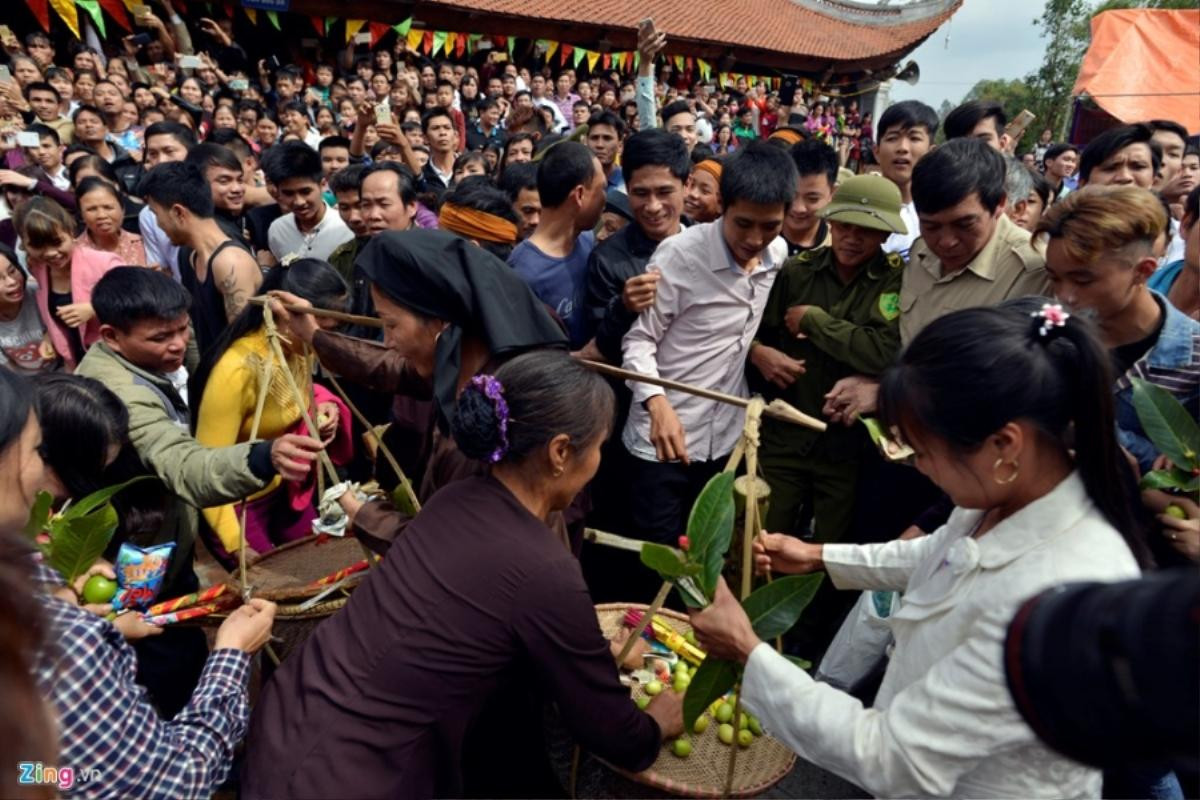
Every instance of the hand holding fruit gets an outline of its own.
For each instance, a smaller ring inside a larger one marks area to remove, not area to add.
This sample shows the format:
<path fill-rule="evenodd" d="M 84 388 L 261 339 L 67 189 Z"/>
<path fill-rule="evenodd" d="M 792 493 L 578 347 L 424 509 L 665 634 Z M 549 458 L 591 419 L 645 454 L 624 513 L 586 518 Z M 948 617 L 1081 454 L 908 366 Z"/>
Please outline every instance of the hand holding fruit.
<path fill-rule="evenodd" d="M 722 577 L 718 583 L 712 603 L 705 609 L 691 612 L 690 619 L 698 640 L 708 656 L 735 661 L 744 665 L 753 650 L 760 642 L 743 608 Z"/>
<path fill-rule="evenodd" d="M 339 409 L 337 404 L 333 402 L 318 403 L 316 423 L 321 440 L 327 445 L 332 442 L 338 432 L 339 420 Z"/>
<path fill-rule="evenodd" d="M 645 708 L 645 712 L 655 719 L 659 727 L 663 740 L 677 737 L 684 732 L 683 713 L 683 694 L 670 691 L 664 691 L 655 696 Z"/>
<path fill-rule="evenodd" d="M 1174 548 L 1193 561 L 1200 560 L 1200 506 L 1188 498 L 1180 497 L 1172 497 L 1172 501 L 1158 517 L 1163 534 Z"/>

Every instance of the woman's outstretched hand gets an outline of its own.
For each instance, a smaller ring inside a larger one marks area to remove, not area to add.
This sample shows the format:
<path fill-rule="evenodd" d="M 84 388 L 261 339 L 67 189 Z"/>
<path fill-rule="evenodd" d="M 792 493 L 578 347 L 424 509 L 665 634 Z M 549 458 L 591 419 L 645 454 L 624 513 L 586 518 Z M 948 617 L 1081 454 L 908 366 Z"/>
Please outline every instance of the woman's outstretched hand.
<path fill-rule="evenodd" d="M 772 572 L 782 574 L 801 574 L 817 571 L 823 569 L 823 546 L 819 544 L 811 544 L 792 536 L 785 534 L 762 533 L 754 540 L 753 549 L 755 568 L 758 574 L 766 574 Z"/>

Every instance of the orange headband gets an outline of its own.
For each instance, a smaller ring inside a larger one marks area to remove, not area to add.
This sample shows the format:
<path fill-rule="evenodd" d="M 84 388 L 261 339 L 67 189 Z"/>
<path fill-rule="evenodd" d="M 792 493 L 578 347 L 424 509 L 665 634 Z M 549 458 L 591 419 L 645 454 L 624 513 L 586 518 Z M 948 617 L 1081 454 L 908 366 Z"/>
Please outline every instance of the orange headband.
<path fill-rule="evenodd" d="M 511 222 L 500 217 L 472 208 L 460 206 L 447 202 L 442 205 L 439 214 L 439 227 L 468 238 L 503 244 L 514 244 L 517 240 L 517 227 Z"/>
<path fill-rule="evenodd" d="M 700 171 L 704 171 L 710 174 L 718 183 L 720 182 L 723 168 L 721 162 L 715 159 L 706 159 L 696 164 L 693 170 Z"/>
<path fill-rule="evenodd" d="M 802 135 L 796 131 L 789 128 L 782 128 L 773 132 L 769 138 L 781 139 L 790 145 L 794 145 L 802 140 Z"/>

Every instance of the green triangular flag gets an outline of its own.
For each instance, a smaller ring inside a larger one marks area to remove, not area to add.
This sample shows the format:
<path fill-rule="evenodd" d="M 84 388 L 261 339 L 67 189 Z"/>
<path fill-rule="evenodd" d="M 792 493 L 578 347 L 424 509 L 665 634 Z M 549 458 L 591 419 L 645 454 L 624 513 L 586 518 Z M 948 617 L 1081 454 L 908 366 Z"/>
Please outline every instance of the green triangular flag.
<path fill-rule="evenodd" d="M 332 30 L 332 26 L 339 20 L 336 16 L 326 16 L 325 19 L 325 29 L 326 35 L 330 35 Z"/>
<path fill-rule="evenodd" d="M 268 18 L 273 25 L 276 29 L 281 31 L 281 26 L 277 11 L 267 10 L 266 13 Z"/>
<path fill-rule="evenodd" d="M 576 47 L 573 52 L 573 66 L 578 68 L 586 53 L 586 51 L 582 48 Z"/>
<path fill-rule="evenodd" d="M 97 0 L 76 0 L 78 6 L 84 9 L 92 19 L 96 26 L 102 38 L 107 38 L 105 24 L 99 4 Z"/>
<path fill-rule="evenodd" d="M 513 56 L 515 45 L 515 37 L 511 36 L 507 36 L 507 50 L 510 58 L 510 60 Z"/>
<path fill-rule="evenodd" d="M 435 31 L 433 34 L 433 45 L 431 53 L 434 55 L 438 54 L 444 48 L 447 37 L 447 32 L 441 31 Z"/>
<path fill-rule="evenodd" d="M 413 21 L 413 17 L 412 16 L 392 27 L 401 36 L 407 36 L 412 25 Z"/>

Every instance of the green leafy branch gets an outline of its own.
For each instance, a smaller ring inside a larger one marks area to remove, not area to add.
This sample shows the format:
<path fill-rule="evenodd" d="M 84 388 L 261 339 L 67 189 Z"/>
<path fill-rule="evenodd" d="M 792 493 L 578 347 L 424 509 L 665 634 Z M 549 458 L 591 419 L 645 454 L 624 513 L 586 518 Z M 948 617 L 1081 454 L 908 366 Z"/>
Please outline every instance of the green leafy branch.
<path fill-rule="evenodd" d="M 151 477 L 139 476 L 123 483 L 96 491 L 73 503 L 69 501 L 58 513 L 52 511 L 53 498 L 47 492 L 39 492 L 24 530 L 43 554 L 48 564 L 61 574 L 69 586 L 90 568 L 106 549 L 118 524 L 118 516 L 110 501 L 116 494 L 133 484 Z"/>
<path fill-rule="evenodd" d="M 1144 431 L 1156 448 L 1172 462 L 1170 468 L 1153 470 L 1144 475 L 1140 483 L 1141 489 L 1153 489 L 1193 494 L 1200 490 L 1200 426 L 1176 398 L 1169 391 L 1136 377 L 1132 382 L 1134 407 Z"/>
<path fill-rule="evenodd" d="M 690 513 L 686 536 L 681 538 L 679 550 L 653 543 L 643 544 L 641 561 L 674 586 L 688 608 L 704 608 L 711 602 L 717 587 L 733 535 L 736 503 L 733 494 L 734 476 L 732 472 L 723 472 L 711 479 L 699 495 Z M 757 636 L 763 640 L 774 639 L 793 627 L 819 588 L 823 574 L 777 578 L 749 595 L 742 604 Z M 743 668 L 735 662 L 706 657 L 692 678 L 684 698 L 685 729 L 691 730 L 696 720 L 711 703 L 728 693 L 739 682 Z"/>

